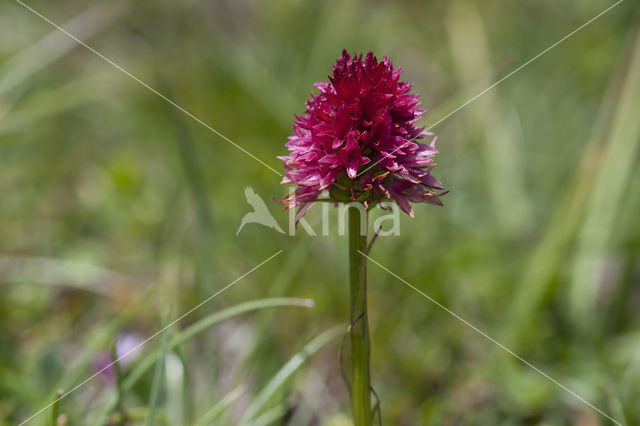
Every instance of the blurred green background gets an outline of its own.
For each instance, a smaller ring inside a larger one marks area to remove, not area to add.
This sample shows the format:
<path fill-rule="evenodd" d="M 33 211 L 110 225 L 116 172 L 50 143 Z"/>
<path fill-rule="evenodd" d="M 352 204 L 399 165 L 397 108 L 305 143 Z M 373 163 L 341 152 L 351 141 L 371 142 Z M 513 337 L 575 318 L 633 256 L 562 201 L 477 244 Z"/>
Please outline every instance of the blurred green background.
<path fill-rule="evenodd" d="M 279 250 L 284 252 L 149 342 L 131 365 L 122 365 L 116 382 L 100 374 L 33 419 L 29 424 L 64 424 L 156 424 L 349 425 L 349 398 L 341 379 L 335 326 L 344 328 L 349 314 L 345 236 L 289 236 L 252 224 L 235 236 L 242 216 L 250 210 L 243 193 L 248 185 L 266 200 L 286 194 L 279 176 L 185 115 L 13 0 L 3 0 L 0 8 L 0 417 L 6 425 L 18 423 L 54 400 L 57 389 L 69 390 L 95 372 L 95 360 L 123 336 L 148 337 Z M 637 166 L 640 137 L 640 38 L 637 2 L 627 0 L 433 129 L 441 151 L 434 174 L 449 188 L 444 207 L 416 206 L 416 219 L 402 218 L 399 237 L 379 239 L 370 256 L 625 425 L 640 425 L 640 171 Z M 301 113 L 313 83 L 324 79 L 343 48 L 390 56 L 429 111 L 420 124 L 430 125 L 614 3 L 606 1 L 472 1 L 424 2 L 256 0 L 56 1 L 29 0 L 28 4 L 279 171 L 294 113 Z M 383 425 L 605 425 L 613 423 L 376 266 L 369 266 L 373 385 L 380 398 Z M 284 228 L 288 217 L 276 202 L 267 205 Z M 309 221 L 318 226 L 320 210 L 310 212 Z M 301 301 L 281 298 L 313 298 L 313 309 Z"/>

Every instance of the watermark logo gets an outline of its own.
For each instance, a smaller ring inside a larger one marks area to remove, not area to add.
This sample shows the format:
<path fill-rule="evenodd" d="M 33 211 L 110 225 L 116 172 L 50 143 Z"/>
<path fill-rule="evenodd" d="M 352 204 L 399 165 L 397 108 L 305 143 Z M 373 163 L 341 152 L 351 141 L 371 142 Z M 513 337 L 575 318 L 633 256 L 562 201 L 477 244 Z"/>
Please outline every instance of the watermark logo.
<path fill-rule="evenodd" d="M 252 223 L 259 224 L 274 229 L 280 233 L 284 234 L 284 232 L 270 212 L 265 202 L 260 196 L 256 194 L 252 187 L 245 187 L 245 196 L 248 204 L 253 207 L 254 211 L 246 214 L 242 219 L 241 223 L 236 233 L 236 237 L 244 227 L 246 225 Z"/>
<path fill-rule="evenodd" d="M 363 205 L 357 202 L 345 203 L 337 203 L 337 208 L 332 207 L 334 203 L 326 202 L 318 202 L 309 207 L 303 217 L 297 217 L 295 209 L 289 209 L 288 214 L 288 232 L 284 231 L 271 213 L 264 200 L 250 187 L 246 187 L 244 192 L 248 204 L 253 207 L 253 211 L 245 214 L 236 233 L 237 236 L 247 224 L 258 224 L 275 230 L 280 233 L 295 236 L 297 230 L 302 231 L 311 236 L 329 236 L 332 230 L 337 230 L 337 235 L 342 236 L 346 235 L 347 210 L 356 208 L 360 213 L 362 218 L 369 218 L 361 221 L 362 227 L 360 232 L 364 235 L 367 231 L 367 227 L 371 224 L 379 237 L 400 235 L 400 211 L 396 203 L 386 202 L 378 204 L 368 215 Z M 321 204 L 320 212 L 313 208 L 316 204 Z M 337 219 L 331 213 L 337 214 Z M 319 226 L 320 232 L 315 232 Z"/>

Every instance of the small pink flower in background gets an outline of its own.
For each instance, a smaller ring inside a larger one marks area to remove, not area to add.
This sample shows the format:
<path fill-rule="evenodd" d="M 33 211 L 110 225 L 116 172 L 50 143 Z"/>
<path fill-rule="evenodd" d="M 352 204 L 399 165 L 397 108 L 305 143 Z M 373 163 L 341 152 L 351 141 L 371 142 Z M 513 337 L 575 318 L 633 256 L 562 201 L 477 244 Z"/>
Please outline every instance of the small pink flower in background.
<path fill-rule="evenodd" d="M 117 339 L 116 344 L 115 356 L 122 368 L 129 366 L 140 354 L 142 348 L 141 345 L 144 340 L 142 336 L 132 333 L 121 334 Z M 95 357 L 92 362 L 92 369 L 96 372 L 100 373 L 108 382 L 116 382 L 116 371 L 112 354 L 108 352 L 102 352 Z"/>
<path fill-rule="evenodd" d="M 380 63 L 370 51 L 363 60 L 363 55 L 351 56 L 345 51 L 332 69 L 333 73 L 328 82 L 315 83 L 319 93 L 307 101 L 305 115 L 295 117 L 294 134 L 286 145 L 291 154 L 280 158 L 284 163 L 286 174 L 282 184 L 297 184 L 296 191 L 281 200 L 287 209 L 315 201 L 323 190 L 329 190 L 330 197 L 337 201 L 360 201 L 367 207 L 392 198 L 402 210 L 413 217 L 412 203 L 425 202 L 442 205 L 438 198 L 447 192 L 436 193 L 435 190 L 444 190 L 442 184 L 430 174 L 434 165 L 432 157 L 439 153 L 435 148 L 436 136 L 414 125 L 425 111 L 419 108 L 418 94 L 409 94 L 412 84 L 400 81 L 401 68 L 394 69 L 390 60 L 385 57 Z M 430 139 L 427 144 L 416 141 L 426 136 Z"/>

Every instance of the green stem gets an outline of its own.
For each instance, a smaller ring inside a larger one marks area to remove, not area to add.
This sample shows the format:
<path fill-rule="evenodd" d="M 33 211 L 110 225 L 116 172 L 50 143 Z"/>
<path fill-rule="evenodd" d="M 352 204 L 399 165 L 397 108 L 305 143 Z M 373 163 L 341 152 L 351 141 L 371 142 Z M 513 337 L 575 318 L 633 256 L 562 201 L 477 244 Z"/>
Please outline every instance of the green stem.
<path fill-rule="evenodd" d="M 351 346 L 352 405 L 354 418 L 354 426 L 370 426 L 372 421 L 370 393 L 370 342 L 368 322 L 366 290 L 366 260 L 361 253 L 365 251 L 367 240 L 366 232 L 367 228 L 367 213 L 357 208 L 349 207 L 349 248 L 350 270 L 351 318 L 350 334 Z"/>
<path fill-rule="evenodd" d="M 56 392 L 56 393 L 52 409 L 51 424 L 51 426 L 57 426 L 58 422 L 59 407 L 60 399 L 64 393 L 65 392 L 61 389 Z"/>

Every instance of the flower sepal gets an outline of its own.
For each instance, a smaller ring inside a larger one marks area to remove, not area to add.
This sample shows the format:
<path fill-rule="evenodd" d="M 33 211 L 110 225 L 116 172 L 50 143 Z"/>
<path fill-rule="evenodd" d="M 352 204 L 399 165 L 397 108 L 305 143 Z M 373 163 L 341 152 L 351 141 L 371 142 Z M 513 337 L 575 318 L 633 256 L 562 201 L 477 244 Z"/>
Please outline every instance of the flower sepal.
<path fill-rule="evenodd" d="M 334 184 L 329 187 L 329 196 L 331 200 L 338 202 L 343 202 L 347 203 L 351 201 L 351 191 L 339 185 Z"/>

